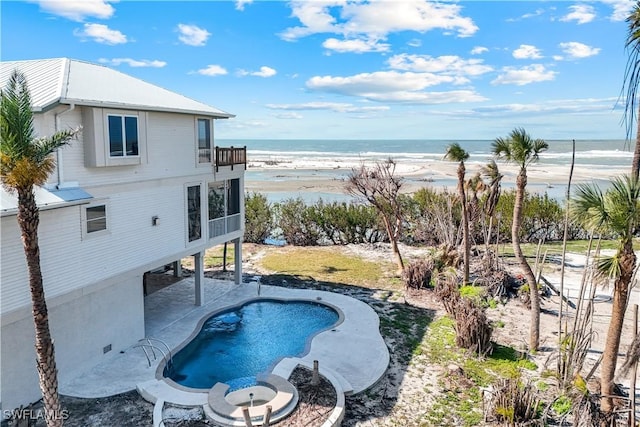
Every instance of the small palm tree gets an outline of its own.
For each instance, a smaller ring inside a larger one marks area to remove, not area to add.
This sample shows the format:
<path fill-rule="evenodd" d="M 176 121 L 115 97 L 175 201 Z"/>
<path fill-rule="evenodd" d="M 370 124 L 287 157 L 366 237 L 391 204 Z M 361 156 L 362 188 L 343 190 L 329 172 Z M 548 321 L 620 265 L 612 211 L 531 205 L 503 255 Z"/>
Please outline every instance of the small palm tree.
<path fill-rule="evenodd" d="M 512 231 L 512 242 L 515 256 L 521 267 L 530 289 L 531 301 L 531 319 L 529 347 L 531 351 L 537 351 L 539 344 L 540 310 L 540 298 L 535 277 L 533 272 L 522 252 L 519 240 L 519 232 L 521 227 L 523 203 L 527 181 L 527 165 L 537 161 L 540 153 L 548 149 L 548 144 L 542 139 L 534 139 L 522 128 L 516 128 L 505 138 L 498 138 L 493 142 L 492 149 L 493 153 L 497 158 L 520 166 L 516 181 L 516 194 L 514 204 Z"/>
<path fill-rule="evenodd" d="M 492 234 L 494 215 L 501 193 L 501 181 L 503 176 L 499 171 L 498 167 L 495 161 L 492 158 L 486 165 L 481 168 L 482 175 L 487 178 L 489 182 L 487 185 L 489 189 L 487 197 L 483 207 L 485 215 L 489 218 L 489 223 L 485 238 L 485 252 L 487 261 L 490 262 L 489 247 Z"/>
<path fill-rule="evenodd" d="M 633 130 L 634 119 L 638 118 L 637 114 L 640 108 L 637 101 L 637 94 L 640 83 L 640 1 L 636 3 L 626 20 L 628 27 L 628 31 L 625 46 L 629 51 L 629 55 L 625 71 L 623 91 L 626 92 L 625 115 L 625 121 L 627 129 L 627 137 L 629 140 Z M 636 141 L 632 163 L 632 176 L 638 178 L 640 170 L 640 120 L 636 120 Z"/>
<path fill-rule="evenodd" d="M 447 147 L 447 150 L 444 157 L 447 160 L 458 162 L 457 174 L 458 180 L 458 190 L 461 203 L 463 236 L 463 245 L 464 249 L 463 256 L 463 262 L 464 266 L 463 275 L 463 284 L 469 283 L 470 246 L 469 225 L 468 205 L 467 204 L 465 188 L 465 175 L 466 171 L 464 163 L 469 157 L 469 153 L 465 150 L 457 143 L 453 143 Z"/>
<path fill-rule="evenodd" d="M 48 322 L 48 314 L 42 278 L 38 240 L 39 211 L 35 202 L 34 186 L 44 184 L 55 167 L 55 163 L 52 153 L 66 144 L 78 131 L 62 131 L 46 138 L 37 138 L 34 129 L 30 95 L 24 75 L 14 70 L 5 89 L 0 92 L 0 182 L 7 191 L 18 194 L 18 209 L 17 220 L 19 224 L 27 263 L 32 303 L 32 310 L 35 327 L 37 366 L 48 426 L 62 426 L 62 421 L 58 391 L 57 372 L 53 345 Z"/>
<path fill-rule="evenodd" d="M 572 217 L 586 228 L 605 235 L 614 235 L 618 240 L 618 247 L 615 255 L 610 257 L 600 257 L 596 265 L 599 275 L 613 280 L 614 286 L 611 318 L 602 357 L 601 374 L 601 410 L 610 413 L 613 409 L 612 397 L 614 386 L 614 378 L 624 318 L 636 263 L 636 256 L 633 249 L 633 232 L 640 223 L 640 187 L 638 179 L 632 176 L 626 176 L 612 180 L 610 189 L 604 193 L 594 184 L 583 184 L 578 186 L 571 210 Z"/>

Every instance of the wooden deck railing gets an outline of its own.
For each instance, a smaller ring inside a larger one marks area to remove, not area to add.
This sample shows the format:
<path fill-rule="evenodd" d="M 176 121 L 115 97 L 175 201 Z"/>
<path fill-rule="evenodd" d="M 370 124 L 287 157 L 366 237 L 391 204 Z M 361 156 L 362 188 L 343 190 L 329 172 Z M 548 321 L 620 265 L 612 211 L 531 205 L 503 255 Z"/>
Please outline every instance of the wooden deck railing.
<path fill-rule="evenodd" d="M 215 160 L 216 172 L 220 166 L 231 166 L 232 171 L 235 165 L 243 165 L 246 170 L 246 164 L 247 160 L 246 155 L 246 146 L 241 148 L 233 147 L 215 147 Z"/>

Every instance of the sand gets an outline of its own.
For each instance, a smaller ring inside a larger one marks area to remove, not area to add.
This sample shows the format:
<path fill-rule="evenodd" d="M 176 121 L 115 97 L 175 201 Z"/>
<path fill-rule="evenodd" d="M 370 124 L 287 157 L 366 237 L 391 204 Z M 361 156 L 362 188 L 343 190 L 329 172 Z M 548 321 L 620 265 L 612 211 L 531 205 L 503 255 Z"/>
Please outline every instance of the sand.
<path fill-rule="evenodd" d="M 344 179 L 354 167 L 359 167 L 359 162 L 337 159 L 333 160 L 315 161 L 302 158 L 283 162 L 276 162 L 265 160 L 254 160 L 249 162 L 245 182 L 247 192 L 299 192 L 344 194 Z M 423 187 L 444 188 L 454 189 L 457 181 L 457 163 L 436 161 L 405 163 L 397 163 L 396 174 L 404 178 L 403 192 L 412 193 Z M 527 167 L 529 191 L 563 194 L 566 190 L 566 186 L 570 170 L 570 165 L 553 165 L 537 163 Z M 608 180 L 612 177 L 621 175 L 628 172 L 627 168 L 602 166 L 597 168 L 583 165 L 575 165 L 573 173 L 572 184 L 590 182 L 594 180 Z M 503 189 L 514 185 L 518 170 L 517 166 L 498 163 L 499 169 L 503 176 Z M 470 178 L 482 169 L 483 163 L 473 162 L 466 165 L 466 177 Z"/>

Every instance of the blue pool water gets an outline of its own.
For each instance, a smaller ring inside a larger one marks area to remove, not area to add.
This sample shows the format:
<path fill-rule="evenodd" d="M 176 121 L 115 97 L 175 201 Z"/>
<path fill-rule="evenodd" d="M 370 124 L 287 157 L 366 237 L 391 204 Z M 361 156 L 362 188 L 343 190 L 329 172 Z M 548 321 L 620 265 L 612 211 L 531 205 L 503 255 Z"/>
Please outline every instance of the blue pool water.
<path fill-rule="evenodd" d="M 201 330 L 195 338 L 173 356 L 173 364 L 164 368 L 164 376 L 184 386 L 203 389 L 211 388 L 217 381 L 229 384 L 232 389 L 254 384 L 256 375 L 267 370 L 279 358 L 303 355 L 308 340 L 311 336 L 334 325 L 339 317 L 336 311 L 326 305 L 304 301 L 285 302 L 269 300 L 262 300 L 249 303 L 234 311 L 225 312 L 209 318 L 203 325 Z"/>

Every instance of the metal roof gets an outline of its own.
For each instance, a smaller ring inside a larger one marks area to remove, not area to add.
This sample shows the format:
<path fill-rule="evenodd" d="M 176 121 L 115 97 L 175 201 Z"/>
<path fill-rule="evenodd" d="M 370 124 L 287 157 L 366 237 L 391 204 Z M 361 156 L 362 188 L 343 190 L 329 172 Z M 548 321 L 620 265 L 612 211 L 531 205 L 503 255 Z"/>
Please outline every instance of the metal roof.
<path fill-rule="evenodd" d="M 4 87 L 14 69 L 19 69 L 26 77 L 35 111 L 42 111 L 59 104 L 154 111 L 161 111 L 194 114 L 225 118 L 235 117 L 232 114 L 136 78 L 102 65 L 66 58 L 0 62 L 0 87 Z"/>
<path fill-rule="evenodd" d="M 34 186 L 35 199 L 37 205 L 40 210 L 44 210 L 90 202 L 93 196 L 79 187 L 75 187 L 53 188 L 49 189 L 37 186 Z M 0 216 L 14 215 L 17 213 L 18 203 L 16 195 L 5 190 L 4 188 L 0 187 Z"/>

